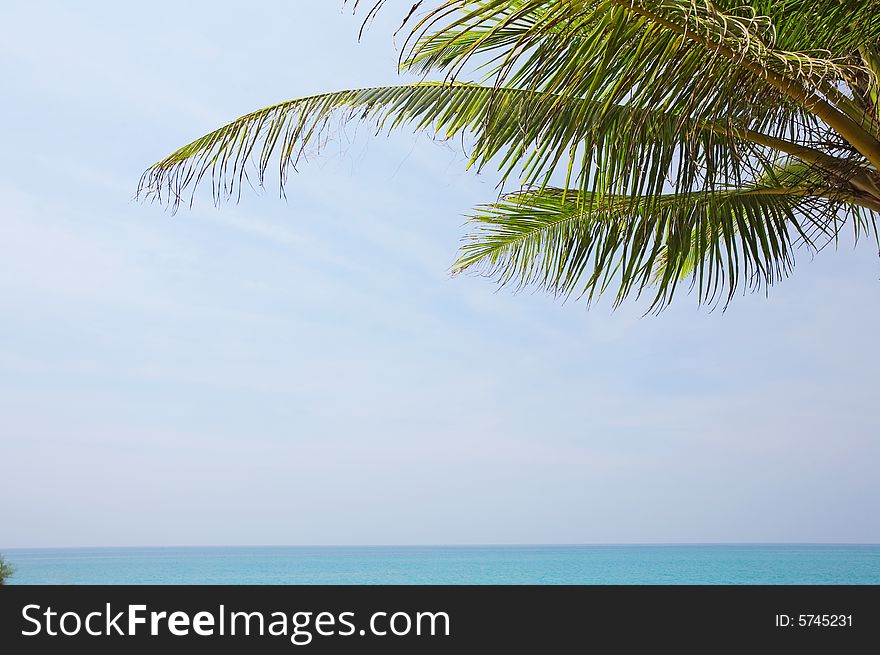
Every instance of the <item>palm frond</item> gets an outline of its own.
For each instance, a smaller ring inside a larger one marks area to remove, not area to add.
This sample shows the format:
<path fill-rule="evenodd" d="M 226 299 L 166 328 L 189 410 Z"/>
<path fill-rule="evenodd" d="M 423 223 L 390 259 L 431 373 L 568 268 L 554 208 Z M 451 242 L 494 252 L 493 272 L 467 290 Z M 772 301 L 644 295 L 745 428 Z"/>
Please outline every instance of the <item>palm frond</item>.
<path fill-rule="evenodd" d="M 176 205 L 183 201 L 186 189 L 192 190 L 207 176 L 211 181 L 215 201 L 240 193 L 243 181 L 254 172 L 261 185 L 274 158 L 282 189 L 290 168 L 294 169 L 310 147 L 318 153 L 324 144 L 332 120 L 373 120 L 378 129 L 392 129 L 407 121 L 417 129 L 429 127 L 449 137 L 468 127 L 475 127 L 484 116 L 490 90 L 474 85 L 446 85 L 439 83 L 426 82 L 396 86 L 372 87 L 321 94 L 278 103 L 245 115 L 189 143 L 149 168 L 140 179 L 139 194 Z"/>
<path fill-rule="evenodd" d="M 614 285 L 615 305 L 650 288 L 654 293 L 650 307 L 660 309 L 670 302 L 681 281 L 689 279 L 702 303 L 729 302 L 739 287 L 754 290 L 772 285 L 788 275 L 794 263 L 794 252 L 798 247 L 814 251 L 836 236 L 847 218 L 865 227 L 866 215 L 853 208 L 835 191 L 799 186 L 759 185 L 710 193 L 670 194 L 657 197 L 599 197 L 558 189 L 512 194 L 480 209 L 472 218 L 474 229 L 466 241 L 452 271 L 476 270 L 501 282 L 519 287 L 532 285 L 565 297 L 583 297 L 592 302 Z"/>
<path fill-rule="evenodd" d="M 246 115 L 190 143 L 152 166 L 142 178 L 139 193 L 176 204 L 205 177 L 210 179 L 215 200 L 238 194 L 250 171 L 261 185 L 274 159 L 282 187 L 288 173 L 310 147 L 319 152 L 333 118 L 371 120 L 379 128 L 391 129 L 407 122 L 417 129 L 428 129 L 448 139 L 463 131 L 474 134 L 470 162 L 479 169 L 494 161 L 505 178 L 515 174 L 523 185 L 545 185 L 561 166 L 569 171 L 569 178 L 583 193 L 590 189 L 597 193 L 659 192 L 670 183 L 678 192 L 742 182 L 756 175 L 755 157 L 779 148 L 791 152 L 809 151 L 802 145 L 776 139 L 726 123 L 708 124 L 669 112 L 646 110 L 625 105 L 604 105 L 594 101 L 509 88 L 496 88 L 474 84 L 425 82 L 398 86 L 368 88 L 319 95 L 280 103 Z M 842 175 L 859 163 L 821 153 L 820 162 Z"/>

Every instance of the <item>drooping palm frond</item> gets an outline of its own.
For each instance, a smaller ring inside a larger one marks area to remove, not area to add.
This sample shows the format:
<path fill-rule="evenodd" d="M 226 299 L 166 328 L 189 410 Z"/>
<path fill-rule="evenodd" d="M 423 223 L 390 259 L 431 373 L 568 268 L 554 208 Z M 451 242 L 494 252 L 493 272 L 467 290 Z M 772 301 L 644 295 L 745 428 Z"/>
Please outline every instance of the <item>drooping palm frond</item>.
<path fill-rule="evenodd" d="M 689 278 L 702 302 L 729 301 L 740 286 L 753 290 L 776 283 L 790 272 L 797 247 L 815 250 L 834 238 L 846 217 L 865 228 L 866 215 L 829 190 L 805 186 L 778 186 L 766 184 L 715 192 L 635 197 L 584 196 L 575 191 L 552 189 L 512 194 L 479 209 L 472 219 L 474 230 L 467 238 L 453 271 L 477 270 L 505 284 L 535 285 L 560 296 L 593 299 L 614 286 L 616 303 L 653 287 L 652 308 L 661 308 L 671 301 L 680 282 Z"/>
<path fill-rule="evenodd" d="M 525 185 L 545 183 L 561 164 L 573 171 L 582 191 L 590 185 L 608 193 L 624 193 L 634 188 L 659 190 L 670 181 L 677 190 L 691 190 L 699 180 L 730 184 L 754 175 L 753 155 L 760 149 L 784 149 L 844 174 L 854 166 L 852 162 L 730 124 L 698 122 L 671 112 L 643 110 L 626 105 L 603 106 L 597 102 L 509 88 L 497 88 L 465 83 L 424 82 L 398 86 L 369 88 L 330 93 L 280 103 L 244 116 L 188 144 L 151 167 L 141 180 L 141 192 L 179 204 L 185 189 L 193 189 L 206 174 L 212 180 L 216 200 L 239 192 L 250 165 L 261 183 L 274 160 L 282 181 L 310 145 L 318 150 L 333 118 L 373 120 L 378 128 L 392 129 L 408 122 L 416 129 L 430 129 L 448 139 L 465 130 L 475 135 L 470 162 L 481 168 L 495 158 L 505 177 L 515 173 Z"/>
<path fill-rule="evenodd" d="M 193 188 L 206 174 L 212 180 L 216 199 L 238 193 L 250 164 L 260 183 L 274 160 L 282 180 L 310 145 L 319 148 L 333 118 L 373 120 L 378 128 L 392 129 L 408 122 L 416 129 L 429 129 L 448 139 L 465 130 L 475 135 L 470 162 L 480 167 L 496 159 L 505 176 L 517 173 L 524 184 L 545 183 L 560 164 L 576 170 L 581 187 L 595 182 L 594 170 L 602 170 L 602 186 L 609 191 L 623 192 L 637 180 L 653 179 L 657 188 L 670 178 L 678 180 L 678 187 L 689 188 L 698 176 L 724 176 L 725 181 L 738 180 L 749 175 L 753 165 L 745 155 L 764 145 L 778 142 L 771 137 L 725 124 L 700 123 L 669 112 L 642 110 L 624 105 L 603 106 L 596 102 L 510 88 L 499 89 L 474 84 L 428 82 L 397 86 L 369 88 L 331 93 L 280 103 L 244 116 L 178 150 L 150 168 L 140 182 L 142 192 L 177 204 L 186 188 Z M 847 160 L 823 155 L 830 164 L 846 170 Z"/>
<path fill-rule="evenodd" d="M 737 289 L 766 288 L 789 273 L 796 247 L 814 250 L 835 239 L 844 224 L 878 235 L 872 212 L 880 212 L 880 0 L 758 0 L 745 4 L 730 0 L 447 0 L 420 15 L 424 2 L 413 2 L 405 18 L 413 24 L 400 58 L 403 69 L 443 75 L 443 80 L 327 93 L 280 103 L 241 117 L 174 152 L 144 173 L 138 192 L 176 206 L 203 178 L 211 181 L 215 200 L 239 194 L 244 181 L 254 175 L 261 185 L 274 164 L 281 184 L 304 155 L 320 150 L 337 121 L 366 120 L 381 130 L 407 125 L 448 138 L 467 132 L 470 164 L 478 169 L 492 164 L 521 190 L 480 209 L 474 218 L 476 230 L 464 247 L 456 269 L 481 270 L 506 283 L 536 284 L 560 295 L 592 298 L 614 286 L 617 302 L 652 288 L 654 308 L 665 306 L 686 278 L 702 302 L 728 301 Z M 482 76 L 479 84 L 457 82 L 467 69 Z M 367 3 L 367 23 L 386 1 Z"/>

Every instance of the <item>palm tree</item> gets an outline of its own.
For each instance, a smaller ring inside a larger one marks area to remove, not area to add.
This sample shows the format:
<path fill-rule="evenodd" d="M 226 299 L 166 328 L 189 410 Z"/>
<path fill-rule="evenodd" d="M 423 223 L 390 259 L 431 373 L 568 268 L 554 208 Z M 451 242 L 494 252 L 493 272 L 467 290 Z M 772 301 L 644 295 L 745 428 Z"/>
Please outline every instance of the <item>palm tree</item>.
<path fill-rule="evenodd" d="M 837 242 L 844 229 L 877 239 L 876 213 L 880 210 L 880 0 L 451 0 L 423 13 L 418 1 L 404 21 L 410 32 L 401 53 L 400 69 L 422 75 L 422 82 L 332 92 L 283 102 L 249 113 L 177 150 L 146 170 L 138 192 L 176 207 L 201 179 L 211 179 L 215 201 L 239 194 L 244 180 L 255 175 L 261 184 L 276 165 L 282 185 L 307 148 L 319 147 L 336 120 L 367 120 L 388 129 L 407 124 L 448 138 L 468 132 L 469 167 L 496 165 L 509 192 L 473 211 L 471 229 L 452 271 L 476 270 L 507 284 L 536 285 L 556 294 L 591 300 L 610 290 L 616 303 L 649 291 L 652 309 L 666 307 L 679 286 L 695 290 L 700 302 L 727 304 L 737 289 L 764 289 L 790 274 L 796 251 L 815 251 Z"/>

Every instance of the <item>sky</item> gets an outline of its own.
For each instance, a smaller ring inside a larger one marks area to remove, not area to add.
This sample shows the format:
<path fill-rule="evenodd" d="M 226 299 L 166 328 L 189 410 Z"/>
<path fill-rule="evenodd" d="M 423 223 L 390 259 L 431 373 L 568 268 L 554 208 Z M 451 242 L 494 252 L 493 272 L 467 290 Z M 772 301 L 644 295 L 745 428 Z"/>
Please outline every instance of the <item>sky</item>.
<path fill-rule="evenodd" d="M 399 82 L 394 32 L 405 9 L 392 3 L 358 43 L 359 20 L 333 1 L 230 3 L 158 1 L 149 4 L 33 2 L 0 4 L 0 139 L 0 548 L 61 546 L 758 542 L 879 542 L 880 434 L 877 425 L 880 313 L 880 258 L 870 241 L 800 257 L 793 277 L 764 294 L 738 296 L 725 312 L 699 307 L 695 296 L 683 295 L 661 316 L 643 316 L 644 306 L 561 302 L 539 292 L 500 289 L 490 279 L 449 275 L 469 209 L 496 196 L 497 175 L 466 171 L 462 148 L 405 130 L 384 137 L 352 124 L 289 180 L 286 201 L 271 187 L 217 208 L 205 194 L 176 215 L 133 198 L 145 167 L 190 140 L 246 112 L 275 102 L 322 91 Z"/>

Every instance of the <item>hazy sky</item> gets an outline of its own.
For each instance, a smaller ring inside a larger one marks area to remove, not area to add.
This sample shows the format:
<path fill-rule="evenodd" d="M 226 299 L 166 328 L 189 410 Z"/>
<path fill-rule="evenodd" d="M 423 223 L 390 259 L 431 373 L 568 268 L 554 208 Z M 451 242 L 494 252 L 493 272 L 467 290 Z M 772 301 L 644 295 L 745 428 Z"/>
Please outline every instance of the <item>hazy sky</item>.
<path fill-rule="evenodd" d="M 326 155 L 305 165 L 291 180 L 286 203 L 273 188 L 217 210 L 205 196 L 176 216 L 132 200 L 139 176 L 146 166 L 188 141 L 247 111 L 288 98 L 328 90 L 396 81 L 393 33 L 401 17 L 392 6 L 357 44 L 359 22 L 332 0 L 257 3 L 175 2 L 3 3 L 0 7 L 0 139 L 0 546 L 267 544 L 374 544 L 765 541 L 880 542 L 878 392 L 880 312 L 880 261 L 872 243 L 800 258 L 794 277 L 764 295 L 737 298 L 725 314 L 698 308 L 695 297 L 683 297 L 661 317 L 640 318 L 644 307 L 562 304 L 541 294 L 500 291 L 487 279 L 448 276 L 468 209 L 495 196 L 496 176 L 465 172 L 461 149 L 406 132 L 373 140 L 352 126 Z"/>

